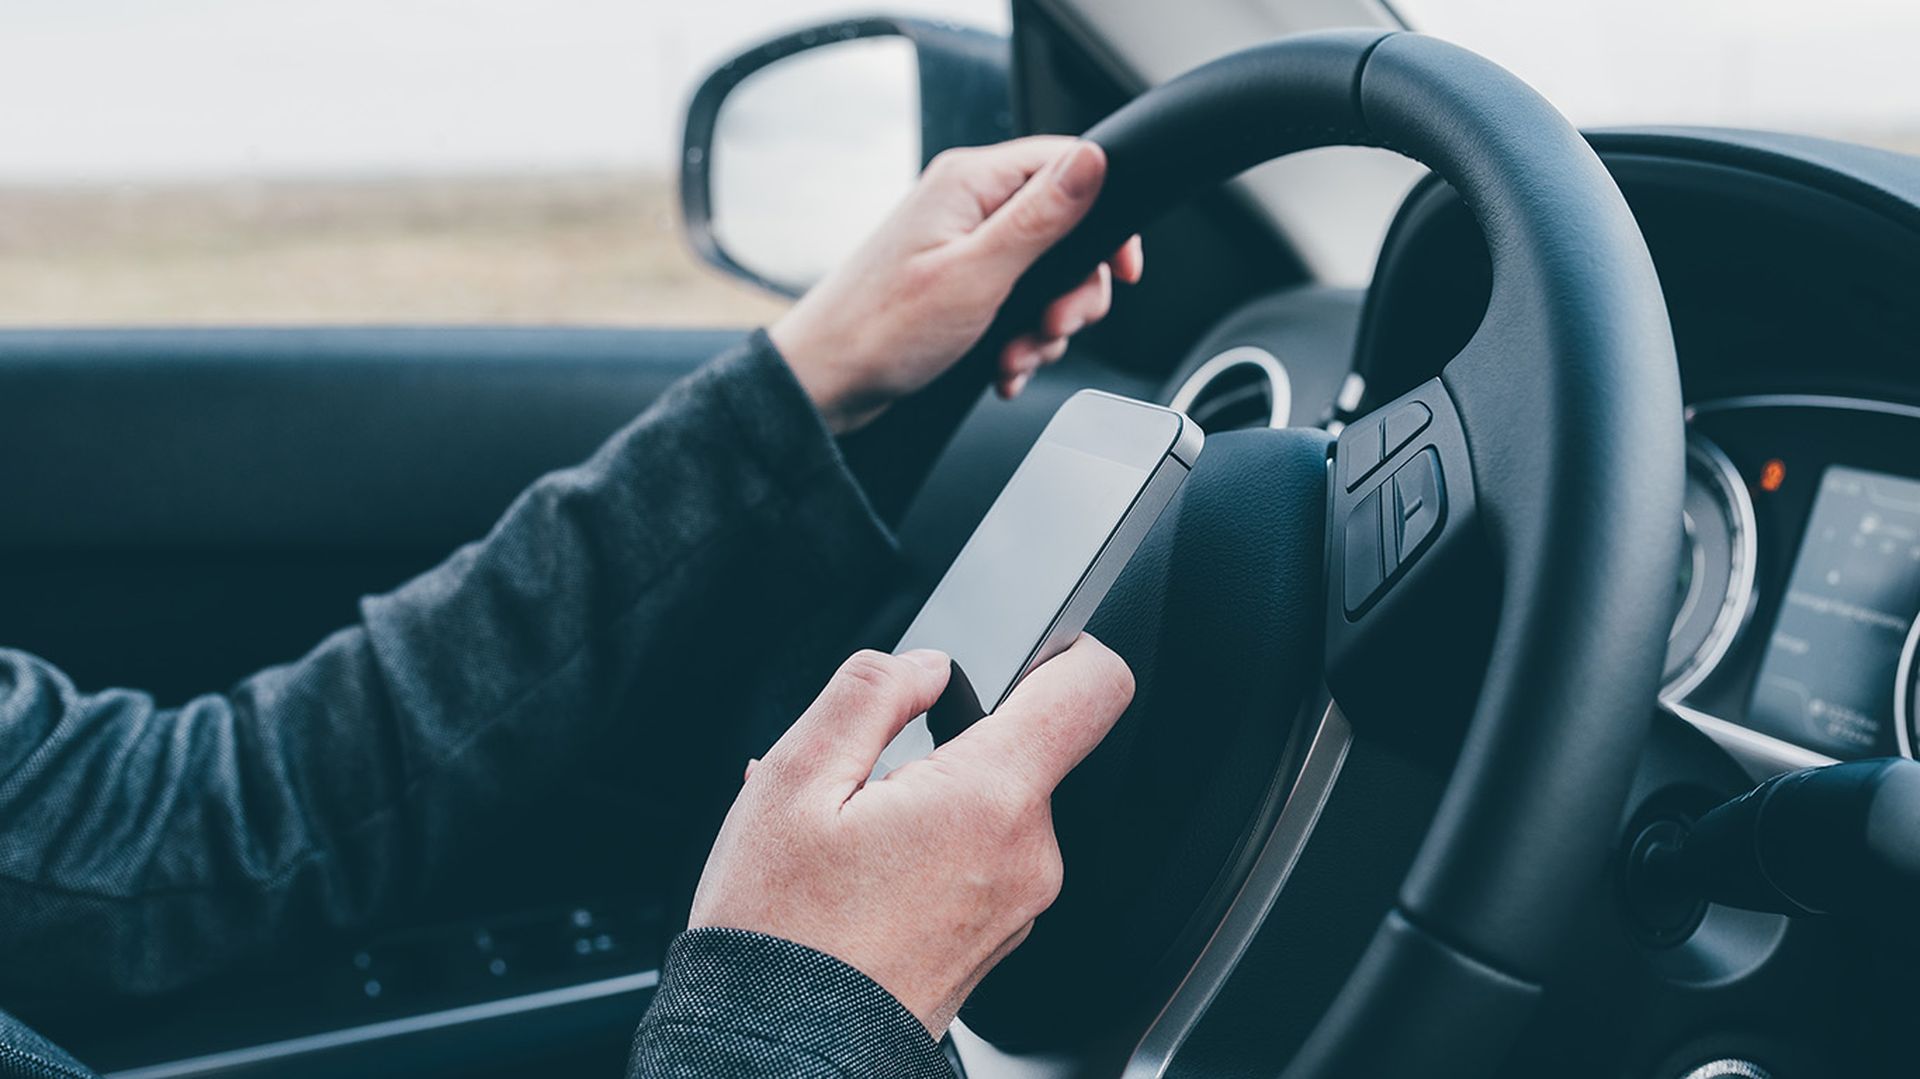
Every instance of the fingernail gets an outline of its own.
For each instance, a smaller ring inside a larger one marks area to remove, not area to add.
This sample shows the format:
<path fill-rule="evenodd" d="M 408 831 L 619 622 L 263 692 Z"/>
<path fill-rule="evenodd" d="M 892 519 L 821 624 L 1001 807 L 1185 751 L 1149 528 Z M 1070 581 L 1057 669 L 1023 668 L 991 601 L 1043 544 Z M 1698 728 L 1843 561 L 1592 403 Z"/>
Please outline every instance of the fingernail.
<path fill-rule="evenodd" d="M 1083 200 L 1092 197 L 1097 191 L 1103 178 L 1104 158 L 1098 146 L 1081 139 L 1055 166 L 1055 181 L 1064 193 L 1074 200 Z"/>
<path fill-rule="evenodd" d="M 901 654 L 900 658 L 905 659 L 930 671 L 943 671 L 949 669 L 950 659 L 945 653 L 930 649 L 914 649 Z"/>
<path fill-rule="evenodd" d="M 1018 396 L 1026 387 L 1032 376 L 1030 372 L 1026 372 L 1021 374 L 1015 378 L 1010 387 L 1008 396 L 1010 398 Z"/>

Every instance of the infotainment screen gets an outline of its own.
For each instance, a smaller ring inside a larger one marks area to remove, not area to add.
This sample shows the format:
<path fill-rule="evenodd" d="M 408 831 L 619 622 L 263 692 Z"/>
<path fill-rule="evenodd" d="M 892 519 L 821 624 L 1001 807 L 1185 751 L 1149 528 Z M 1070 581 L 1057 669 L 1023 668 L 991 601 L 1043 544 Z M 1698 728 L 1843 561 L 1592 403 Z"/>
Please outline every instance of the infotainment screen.
<path fill-rule="evenodd" d="M 1761 664 L 1747 718 L 1751 727 L 1841 759 L 1896 752 L 1893 731 L 1895 676 L 1904 638 L 1920 606 L 1920 480 L 1833 465 L 1822 476 L 1797 559 Z"/>

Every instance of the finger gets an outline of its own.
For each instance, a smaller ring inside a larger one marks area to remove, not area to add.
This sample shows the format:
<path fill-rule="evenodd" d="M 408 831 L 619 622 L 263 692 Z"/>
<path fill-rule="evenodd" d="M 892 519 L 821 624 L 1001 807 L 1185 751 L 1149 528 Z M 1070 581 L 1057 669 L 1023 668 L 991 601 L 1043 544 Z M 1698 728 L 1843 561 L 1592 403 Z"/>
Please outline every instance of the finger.
<path fill-rule="evenodd" d="M 751 780 L 755 767 L 759 762 L 759 758 L 749 758 L 743 771 L 742 780 L 743 784 Z"/>
<path fill-rule="evenodd" d="M 1042 333 L 1048 337 L 1063 338 L 1078 332 L 1086 326 L 1103 319 L 1110 312 L 1112 296 L 1112 278 L 1110 269 L 1103 262 L 1081 283 L 1068 293 L 1052 302 L 1042 316 Z"/>
<path fill-rule="evenodd" d="M 952 760 L 969 762 L 1013 778 L 1035 793 L 1046 794 L 1099 743 L 1131 701 L 1135 682 L 1124 660 L 1090 635 L 1082 634 L 1073 646 L 1043 664 L 1022 680 L 1004 704 L 936 751 Z"/>
<path fill-rule="evenodd" d="M 1144 273 L 1144 255 L 1141 237 L 1136 234 L 1128 239 L 1108 262 L 1116 279 L 1130 285 L 1139 283 Z"/>
<path fill-rule="evenodd" d="M 1004 400 L 1011 400 L 1022 390 L 1039 364 L 1038 341 L 1030 333 L 1012 339 L 1002 350 L 995 379 L 995 392 Z"/>
<path fill-rule="evenodd" d="M 925 171 L 920 189 L 931 193 L 951 184 L 962 187 L 977 200 L 978 219 L 983 221 L 998 209 L 1034 175 L 1055 162 L 1079 141 L 1076 137 L 1059 135 L 1035 135 L 1018 138 L 987 146 L 960 148 L 945 151 L 935 157 Z"/>
<path fill-rule="evenodd" d="M 1032 333 L 1017 337 L 1002 349 L 996 381 L 996 392 L 1004 399 L 1011 399 L 1019 394 L 1040 366 L 1056 361 L 1064 355 L 1069 343 L 1066 338 L 1043 339 Z"/>
<path fill-rule="evenodd" d="M 982 255 L 982 264 L 1009 286 L 1033 261 L 1075 226 L 1090 208 L 1103 182 L 1106 163 L 1104 151 L 1094 143 L 1078 139 L 1058 160 L 1032 176 L 963 241 Z"/>
<path fill-rule="evenodd" d="M 768 753 L 761 767 L 777 763 L 783 771 L 849 791 L 869 777 L 882 751 L 911 720 L 929 710 L 945 688 L 952 667 L 946 654 L 930 650 L 915 650 L 896 656 L 869 650 L 857 653 L 844 662 L 816 700 Z"/>
<path fill-rule="evenodd" d="M 1033 332 L 1015 336 L 1002 347 L 998 362 L 997 374 L 1001 385 L 1022 374 L 1031 374 L 1039 365 L 1040 340 Z"/>
<path fill-rule="evenodd" d="M 1032 332 L 1013 337 L 1001 350 L 997 371 L 999 382 L 1004 385 L 1019 376 L 1032 374 L 1041 364 L 1041 351 L 1046 342 Z"/>
<path fill-rule="evenodd" d="M 1066 337 L 1044 337 L 1036 333 L 1026 333 L 1015 338 L 1002 348 L 999 363 L 999 374 L 1004 378 L 1022 374 L 1031 374 L 1040 367 L 1063 356 L 1069 343 Z"/>

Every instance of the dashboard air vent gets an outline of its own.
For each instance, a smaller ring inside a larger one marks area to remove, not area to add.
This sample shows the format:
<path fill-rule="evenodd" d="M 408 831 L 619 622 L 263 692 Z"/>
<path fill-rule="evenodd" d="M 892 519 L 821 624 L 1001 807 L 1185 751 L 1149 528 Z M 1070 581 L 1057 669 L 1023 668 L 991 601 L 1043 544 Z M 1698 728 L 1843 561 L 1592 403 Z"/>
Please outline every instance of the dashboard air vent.
<path fill-rule="evenodd" d="M 1288 426 L 1291 405 L 1291 386 L 1285 366 L 1269 352 L 1255 346 L 1240 346 L 1218 354 L 1196 368 L 1180 386 L 1169 403 L 1172 408 L 1184 412 L 1209 435 L 1239 429 Z"/>

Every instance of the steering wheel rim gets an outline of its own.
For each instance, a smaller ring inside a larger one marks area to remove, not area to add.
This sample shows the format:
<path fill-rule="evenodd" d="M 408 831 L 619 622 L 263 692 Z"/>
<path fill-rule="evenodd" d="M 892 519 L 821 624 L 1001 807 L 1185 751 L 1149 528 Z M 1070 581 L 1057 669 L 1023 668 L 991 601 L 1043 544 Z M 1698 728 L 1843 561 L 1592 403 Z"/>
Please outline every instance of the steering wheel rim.
<path fill-rule="evenodd" d="M 1343 432 L 1327 475 L 1326 682 L 1357 725 L 1407 723 L 1401 713 L 1437 696 L 1377 674 L 1418 651 L 1422 634 L 1443 633 L 1463 582 L 1480 581 L 1498 595 L 1489 665 L 1459 701 L 1472 709 L 1441 803 L 1396 898 L 1358 964 L 1288 1069 L 1287 1075 L 1480 1074 L 1493 1067 L 1536 996 L 1580 898 L 1598 880 L 1652 710 L 1678 557 L 1683 451 L 1680 386 L 1664 301 L 1642 238 L 1617 187 L 1581 136 L 1539 94 L 1489 61 L 1438 40 L 1410 33 L 1339 31 L 1296 36 L 1231 54 L 1146 93 L 1085 133 L 1109 156 L 1108 180 L 1087 219 L 1024 278 L 995 327 L 1017 325 L 1132 232 L 1197 189 L 1289 152 L 1335 145 L 1383 146 L 1427 165 L 1457 188 L 1487 237 L 1494 293 L 1480 330 L 1437 378 Z M 1423 547 L 1408 554 L 1354 607 L 1346 528 L 1372 493 L 1396 497 L 1395 476 L 1430 450 L 1447 508 Z M 1343 465 L 1372 453 L 1394 411 L 1416 400 L 1432 417 L 1409 443 L 1376 447 L 1384 461 L 1350 486 Z"/>

